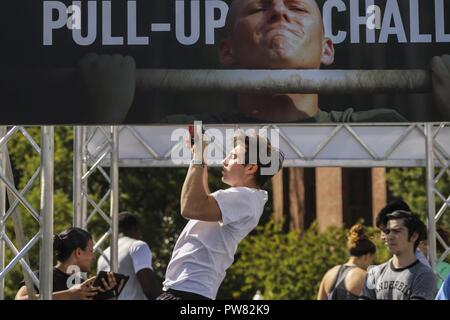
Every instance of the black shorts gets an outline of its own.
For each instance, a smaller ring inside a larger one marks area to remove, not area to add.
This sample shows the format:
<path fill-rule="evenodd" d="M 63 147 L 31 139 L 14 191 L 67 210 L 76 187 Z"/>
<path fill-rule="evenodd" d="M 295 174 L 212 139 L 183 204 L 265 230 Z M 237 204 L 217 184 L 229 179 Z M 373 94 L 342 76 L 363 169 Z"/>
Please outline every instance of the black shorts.
<path fill-rule="evenodd" d="M 212 300 L 212 299 L 205 297 L 201 295 L 189 292 L 176 290 L 172 289 L 168 289 L 168 290 L 160 295 L 156 300 Z"/>

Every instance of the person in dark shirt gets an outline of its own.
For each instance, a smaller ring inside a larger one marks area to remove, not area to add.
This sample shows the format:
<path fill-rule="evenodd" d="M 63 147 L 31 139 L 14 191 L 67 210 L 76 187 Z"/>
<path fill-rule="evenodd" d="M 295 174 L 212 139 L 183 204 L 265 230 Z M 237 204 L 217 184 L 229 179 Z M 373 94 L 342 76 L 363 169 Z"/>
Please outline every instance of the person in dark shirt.
<path fill-rule="evenodd" d="M 112 273 L 108 273 L 108 280 L 103 282 L 103 288 L 95 287 L 93 285 L 94 278 L 87 279 L 84 275 L 88 273 L 95 258 L 93 251 L 93 243 L 91 235 L 85 230 L 78 228 L 70 228 L 55 236 L 54 239 L 54 251 L 56 252 L 58 264 L 53 268 L 53 290 L 52 299 L 57 300 L 92 300 L 98 292 L 112 290 L 117 284 L 115 278 Z M 27 288 L 22 280 L 15 298 L 17 300 L 26 300 L 30 299 Z M 39 298 L 39 289 L 35 286 L 36 294 L 36 298 Z M 39 271 L 34 273 L 39 279 Z"/>

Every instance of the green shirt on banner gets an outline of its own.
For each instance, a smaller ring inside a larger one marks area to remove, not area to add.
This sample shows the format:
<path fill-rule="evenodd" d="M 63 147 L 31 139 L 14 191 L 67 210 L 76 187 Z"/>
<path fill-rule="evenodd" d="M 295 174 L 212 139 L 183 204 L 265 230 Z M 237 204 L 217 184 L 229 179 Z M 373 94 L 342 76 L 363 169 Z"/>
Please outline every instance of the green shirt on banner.
<path fill-rule="evenodd" d="M 288 123 L 334 123 L 371 122 L 384 123 L 390 122 L 394 123 L 405 122 L 409 121 L 393 109 L 376 109 L 365 111 L 361 111 L 355 112 L 353 108 L 349 108 L 344 111 L 331 111 L 329 112 L 321 110 L 313 117 L 300 121 L 285 122 Z M 241 113 L 222 113 L 220 114 L 207 114 L 187 115 L 183 114 L 171 115 L 161 120 L 161 123 L 180 124 L 192 123 L 195 121 L 201 121 L 206 124 L 225 124 L 229 123 L 231 124 L 244 123 L 248 124 L 253 123 L 271 123 L 271 121 L 265 121 L 250 117 Z"/>

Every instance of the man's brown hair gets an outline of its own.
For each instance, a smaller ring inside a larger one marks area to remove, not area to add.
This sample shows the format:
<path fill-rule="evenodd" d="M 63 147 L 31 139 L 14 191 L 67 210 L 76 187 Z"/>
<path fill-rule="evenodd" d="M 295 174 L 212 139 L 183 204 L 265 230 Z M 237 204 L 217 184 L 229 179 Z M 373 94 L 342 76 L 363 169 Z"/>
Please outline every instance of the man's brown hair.
<path fill-rule="evenodd" d="M 245 145 L 245 154 L 244 165 L 251 164 L 256 164 L 258 167 L 257 171 L 255 174 L 255 181 L 258 186 L 262 186 L 280 170 L 281 170 L 284 159 L 284 155 L 280 150 L 273 147 L 269 139 L 261 136 L 262 135 L 244 135 L 238 134 L 234 136 L 233 143 L 235 147 L 243 142 Z M 271 171 L 271 174 L 264 174 L 260 171 L 263 167 L 268 169 L 272 167 L 274 161 L 276 161 L 275 166 L 276 164 L 275 170 Z M 265 148 L 265 154 L 268 158 L 267 164 L 263 162 L 261 158 L 261 148 Z M 256 151 L 256 159 L 253 157 L 251 157 L 251 153 Z"/>

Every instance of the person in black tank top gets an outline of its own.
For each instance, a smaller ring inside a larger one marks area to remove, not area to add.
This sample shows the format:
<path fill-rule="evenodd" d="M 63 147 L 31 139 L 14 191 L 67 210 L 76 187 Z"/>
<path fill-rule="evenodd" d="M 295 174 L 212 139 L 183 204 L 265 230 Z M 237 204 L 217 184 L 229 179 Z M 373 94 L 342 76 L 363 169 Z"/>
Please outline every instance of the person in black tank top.
<path fill-rule="evenodd" d="M 328 300 L 357 300 L 359 296 L 354 294 L 348 290 L 345 285 L 345 280 L 349 272 L 357 267 L 351 265 L 340 265 L 337 276 L 331 292 L 327 294 Z"/>
<path fill-rule="evenodd" d="M 363 287 L 367 267 L 372 264 L 376 251 L 376 245 L 366 236 L 364 227 L 360 224 L 356 224 L 349 231 L 347 247 L 348 247 L 350 257 L 346 264 L 333 267 L 326 273 L 321 282 L 318 295 L 318 300 L 354 300 L 358 299 Z"/>

